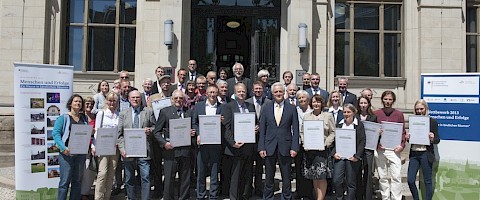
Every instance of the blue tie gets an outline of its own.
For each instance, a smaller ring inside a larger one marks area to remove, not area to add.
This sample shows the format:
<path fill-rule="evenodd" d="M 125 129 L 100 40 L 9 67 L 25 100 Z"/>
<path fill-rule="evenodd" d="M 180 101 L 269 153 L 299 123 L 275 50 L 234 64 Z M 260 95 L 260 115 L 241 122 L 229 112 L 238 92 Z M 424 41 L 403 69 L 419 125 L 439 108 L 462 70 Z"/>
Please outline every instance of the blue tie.
<path fill-rule="evenodd" d="M 135 112 L 134 119 L 133 128 L 139 128 L 139 115 L 138 110 L 135 109 L 134 112 Z"/>

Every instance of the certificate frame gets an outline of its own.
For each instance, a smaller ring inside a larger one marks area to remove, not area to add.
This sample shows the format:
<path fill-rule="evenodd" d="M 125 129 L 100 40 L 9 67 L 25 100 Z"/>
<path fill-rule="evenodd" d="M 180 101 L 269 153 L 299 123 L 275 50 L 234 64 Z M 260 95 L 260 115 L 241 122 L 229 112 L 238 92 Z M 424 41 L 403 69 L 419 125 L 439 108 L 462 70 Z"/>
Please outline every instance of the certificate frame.
<path fill-rule="evenodd" d="M 425 145 L 430 145 L 430 140 L 429 136 L 430 130 L 430 118 L 427 116 L 414 115 L 409 117 L 409 129 L 410 137 L 409 142 L 410 144 Z"/>
<path fill-rule="evenodd" d="M 365 128 L 366 142 L 365 149 L 374 150 L 376 150 L 378 145 L 379 139 L 379 129 L 382 128 L 382 125 L 378 123 L 367 121 L 363 121 L 364 127 Z"/>
<path fill-rule="evenodd" d="M 394 150 L 397 146 L 401 145 L 402 140 L 403 128 L 403 123 L 389 122 L 383 121 L 381 122 L 383 131 L 382 135 L 380 139 L 380 144 L 386 149 L 390 150 Z"/>
<path fill-rule="evenodd" d="M 234 141 L 238 142 L 249 143 L 256 143 L 255 132 L 255 123 L 256 115 L 253 111 L 253 113 L 234 113 Z"/>
<path fill-rule="evenodd" d="M 220 144 L 221 144 L 221 115 L 199 115 L 199 128 L 200 142 L 201 145 Z"/>
<path fill-rule="evenodd" d="M 325 144 L 324 125 L 324 121 L 322 120 L 304 120 L 303 123 L 303 136 L 304 134 L 303 147 L 304 149 L 313 150 L 321 150 L 321 151 L 325 150 Z"/>
<path fill-rule="evenodd" d="M 140 128 L 134 128 L 130 129 L 124 129 L 125 150 L 126 156 L 127 157 L 147 157 L 147 141 L 146 137 L 145 130 Z"/>
<path fill-rule="evenodd" d="M 72 124 L 70 133 L 69 137 L 68 148 L 70 152 L 70 154 L 75 155 L 79 155 L 88 154 L 88 153 L 92 131 L 92 127 L 91 125 L 83 124 Z"/>
<path fill-rule="evenodd" d="M 161 108 L 162 109 L 166 107 L 171 106 L 171 101 L 170 97 L 168 97 L 166 98 L 153 100 L 151 103 L 152 104 L 152 108 L 154 112 L 155 119 L 158 119 Z"/>
<path fill-rule="evenodd" d="M 170 141 L 169 141 L 172 145 L 174 147 L 191 146 L 192 141 L 191 140 L 191 118 L 181 118 L 177 119 L 170 119 L 169 122 L 169 137 Z"/>
<path fill-rule="evenodd" d="M 354 129 L 337 128 L 335 132 L 335 145 L 336 153 L 340 155 L 343 158 L 347 159 L 355 155 L 356 151 L 356 130 Z"/>
<path fill-rule="evenodd" d="M 95 154 L 101 156 L 116 155 L 116 146 L 115 146 L 117 142 L 118 128 L 98 128 L 96 132 L 95 147 Z"/>

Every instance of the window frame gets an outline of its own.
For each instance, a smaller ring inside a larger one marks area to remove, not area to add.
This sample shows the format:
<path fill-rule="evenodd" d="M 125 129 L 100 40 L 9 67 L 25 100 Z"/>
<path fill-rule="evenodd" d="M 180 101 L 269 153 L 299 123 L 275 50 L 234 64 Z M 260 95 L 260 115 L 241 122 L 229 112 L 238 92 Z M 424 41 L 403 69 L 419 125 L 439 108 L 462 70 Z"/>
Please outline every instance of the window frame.
<path fill-rule="evenodd" d="M 475 1 L 467 1 L 465 11 L 465 15 L 468 16 L 467 10 L 468 12 L 469 8 L 475 8 L 476 14 L 476 32 L 470 32 L 467 28 L 467 24 L 465 26 L 465 35 L 466 33 L 465 44 L 465 72 L 467 73 L 471 73 L 480 72 L 480 63 L 479 65 L 480 57 L 480 3 Z M 476 59 L 475 64 L 476 62 L 476 67 L 471 69 L 475 69 L 477 71 L 467 71 L 469 70 L 467 64 L 468 64 L 468 60 L 467 58 L 469 54 L 468 53 L 468 48 L 467 44 L 468 40 L 468 36 L 475 36 L 476 38 Z M 465 23 L 469 22 L 465 20 Z"/>
<path fill-rule="evenodd" d="M 347 0 L 341 1 L 339 0 L 334 3 L 345 3 L 349 4 L 349 15 L 351 16 L 349 19 L 349 28 L 337 29 L 334 27 L 334 34 L 341 33 L 349 34 L 349 62 L 344 64 L 348 65 L 348 72 L 337 76 L 346 76 L 355 77 L 355 33 L 363 33 L 378 34 L 378 57 L 379 55 L 378 63 L 378 76 L 361 76 L 359 77 L 400 78 L 404 77 L 404 49 L 405 51 L 404 44 L 405 46 L 404 37 L 404 5 L 403 1 L 399 0 L 386 1 L 357 1 Z M 400 34 L 400 54 L 398 58 L 400 63 L 398 67 L 396 76 L 385 76 L 385 51 L 385 34 Z M 355 29 L 355 4 L 378 5 L 378 16 L 379 20 L 378 21 L 379 25 L 377 30 Z M 385 22 L 385 5 L 400 5 L 400 13 L 399 30 L 384 30 Z"/>
<path fill-rule="evenodd" d="M 71 27 L 78 27 L 82 29 L 82 34 L 83 39 L 82 44 L 82 63 L 81 70 L 75 72 L 111 72 L 109 71 L 87 70 L 88 63 L 89 59 L 88 56 L 89 28 L 94 28 L 98 27 L 103 28 L 114 28 L 114 52 L 113 71 L 110 71 L 116 73 L 120 71 L 119 66 L 120 47 L 121 45 L 120 36 L 120 32 L 122 28 L 127 28 L 136 30 L 136 23 L 128 24 L 120 24 L 121 0 L 115 0 L 115 24 L 99 23 L 89 22 L 89 5 L 91 0 L 84 0 L 83 9 L 83 22 L 79 23 L 77 22 L 69 22 L 69 13 L 65 13 L 64 18 L 65 16 L 65 31 Z M 69 49 L 68 45 L 69 41 L 69 37 L 66 33 L 64 36 L 64 45 L 63 49 L 65 50 L 63 55 L 65 64 L 71 64 L 68 59 L 69 55 Z M 67 0 L 65 10 L 69 10 L 71 4 L 71 0 Z M 135 66 L 133 66 L 133 72 L 135 71 Z"/>

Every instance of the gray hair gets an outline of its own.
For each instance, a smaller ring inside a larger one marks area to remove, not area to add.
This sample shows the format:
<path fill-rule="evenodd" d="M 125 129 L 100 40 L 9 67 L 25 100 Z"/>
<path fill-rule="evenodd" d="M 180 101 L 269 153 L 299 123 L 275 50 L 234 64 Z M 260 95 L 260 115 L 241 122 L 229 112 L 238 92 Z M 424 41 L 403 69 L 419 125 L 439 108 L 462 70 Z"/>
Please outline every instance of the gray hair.
<path fill-rule="evenodd" d="M 341 80 L 346 80 L 344 81 L 348 82 L 348 78 L 343 76 L 339 77 L 338 76 L 338 81 Z"/>
<path fill-rule="evenodd" d="M 228 87 L 228 83 L 226 81 L 219 79 L 218 79 L 216 83 L 216 84 L 219 88 L 220 85 L 227 85 Z"/>
<path fill-rule="evenodd" d="M 349 103 L 348 103 L 344 105 L 343 106 L 344 110 L 347 108 L 353 112 L 355 115 L 357 113 L 357 109 L 356 108 L 353 104 Z"/>
<path fill-rule="evenodd" d="M 270 76 L 269 72 L 267 71 L 269 70 L 263 69 L 259 71 L 257 75 L 259 77 L 266 76 L 264 75 L 269 76 Z"/>
<path fill-rule="evenodd" d="M 147 82 L 152 82 L 153 84 L 153 80 L 150 78 L 146 78 L 143 80 L 143 84 L 145 84 Z"/>
<path fill-rule="evenodd" d="M 235 63 L 232 67 L 232 71 L 235 71 L 235 67 L 237 66 L 241 67 L 242 70 L 244 70 L 244 66 L 240 63 L 236 62 L 238 63 Z"/>
<path fill-rule="evenodd" d="M 310 99 L 310 96 L 308 92 L 304 90 L 299 90 L 298 92 L 297 90 L 296 97 L 298 98 L 303 95 L 308 97 L 306 98 L 309 99 Z"/>
<path fill-rule="evenodd" d="M 274 88 L 276 87 L 280 87 L 284 89 L 284 85 L 283 84 L 279 82 L 275 82 L 271 87 L 271 92 L 274 93 Z"/>

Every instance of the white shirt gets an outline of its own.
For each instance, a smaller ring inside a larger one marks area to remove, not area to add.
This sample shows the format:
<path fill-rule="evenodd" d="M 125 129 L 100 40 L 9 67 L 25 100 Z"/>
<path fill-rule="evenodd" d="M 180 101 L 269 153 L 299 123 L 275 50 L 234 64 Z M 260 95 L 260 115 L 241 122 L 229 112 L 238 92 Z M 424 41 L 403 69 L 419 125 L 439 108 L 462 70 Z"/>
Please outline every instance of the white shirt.
<path fill-rule="evenodd" d="M 339 123 L 340 124 L 342 124 L 342 128 L 347 129 L 356 129 L 354 128 L 356 124 L 357 126 L 358 124 L 358 122 L 356 116 L 355 118 L 354 116 L 353 121 L 350 125 L 346 125 L 345 121 L 344 120 L 343 118 Z"/>
<path fill-rule="evenodd" d="M 205 111 L 206 115 L 216 115 L 217 108 L 217 104 L 216 103 L 213 105 L 210 104 L 208 100 L 207 99 L 205 106 Z"/>
<path fill-rule="evenodd" d="M 249 113 L 249 111 L 246 105 L 245 106 L 245 101 L 243 104 L 239 104 L 238 100 L 237 103 L 237 104 L 240 111 L 242 113 Z M 242 111 L 243 109 L 243 112 Z"/>
<path fill-rule="evenodd" d="M 188 74 L 188 78 L 187 76 L 188 80 L 192 80 L 192 75 L 193 77 L 193 81 L 196 81 L 197 76 L 197 72 L 191 73 L 190 71 Z"/>
<path fill-rule="evenodd" d="M 337 120 L 338 116 L 338 112 L 343 112 L 343 107 L 339 106 L 336 110 L 332 107 L 331 106 L 328 110 L 328 112 L 333 113 L 335 123 Z"/>
<path fill-rule="evenodd" d="M 117 111 L 112 113 L 109 108 L 105 110 L 99 111 L 98 112 L 96 116 L 95 125 L 96 129 L 99 128 L 113 128 L 118 127 L 119 116 L 119 112 Z M 96 141 L 97 133 L 95 130 L 94 138 L 92 142 L 92 147 L 95 147 Z"/>

